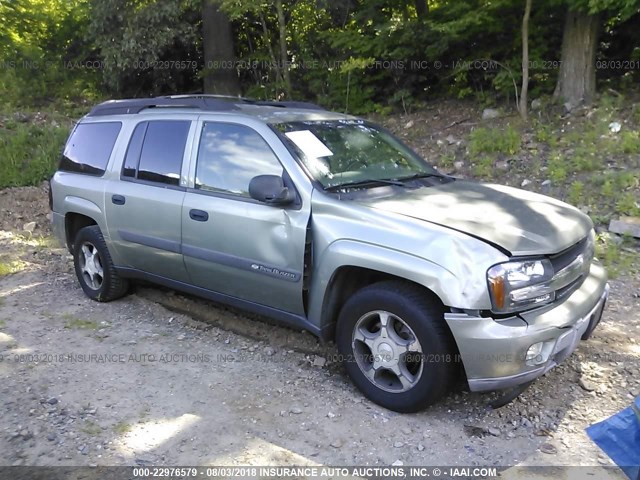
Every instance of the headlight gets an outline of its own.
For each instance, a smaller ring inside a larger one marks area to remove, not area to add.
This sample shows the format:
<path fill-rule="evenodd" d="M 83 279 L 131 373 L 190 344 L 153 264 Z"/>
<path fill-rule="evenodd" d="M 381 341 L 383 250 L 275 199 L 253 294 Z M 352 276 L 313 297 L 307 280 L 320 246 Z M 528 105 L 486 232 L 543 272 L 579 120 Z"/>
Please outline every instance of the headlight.
<path fill-rule="evenodd" d="M 550 261 L 546 259 L 538 260 L 514 261 L 496 265 L 490 268 L 487 273 L 487 279 L 494 312 L 507 313 L 523 310 L 553 301 L 555 297 L 555 291 L 551 284 L 554 272 Z"/>

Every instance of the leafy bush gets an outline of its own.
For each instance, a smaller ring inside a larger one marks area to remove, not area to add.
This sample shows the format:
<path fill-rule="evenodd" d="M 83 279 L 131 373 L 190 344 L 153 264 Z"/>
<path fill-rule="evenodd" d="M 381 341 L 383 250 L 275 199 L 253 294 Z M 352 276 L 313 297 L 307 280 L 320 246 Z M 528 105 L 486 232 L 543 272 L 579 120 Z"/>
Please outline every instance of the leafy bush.
<path fill-rule="evenodd" d="M 0 188 L 27 185 L 36 185 L 50 177 L 54 172 L 63 146 L 69 132 L 67 128 L 55 125 L 38 126 L 23 123 L 9 124 L 12 128 L 0 128 Z"/>

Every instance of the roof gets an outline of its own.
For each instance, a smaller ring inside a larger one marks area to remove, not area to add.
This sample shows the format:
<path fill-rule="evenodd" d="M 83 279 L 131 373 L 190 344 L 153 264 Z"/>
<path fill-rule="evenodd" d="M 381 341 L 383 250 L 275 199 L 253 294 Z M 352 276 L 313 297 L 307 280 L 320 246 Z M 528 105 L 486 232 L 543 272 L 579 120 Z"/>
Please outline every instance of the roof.
<path fill-rule="evenodd" d="M 202 112 L 224 112 L 254 116 L 268 123 L 276 123 L 290 121 L 299 121 L 317 119 L 332 119 L 349 118 L 346 115 L 330 112 L 315 104 L 296 101 L 263 101 L 239 97 L 200 94 L 198 95 L 180 95 L 133 99 L 112 100 L 104 102 L 96 106 L 88 113 L 88 117 L 135 114 L 160 110 L 175 111 L 174 109 L 198 110 Z"/>

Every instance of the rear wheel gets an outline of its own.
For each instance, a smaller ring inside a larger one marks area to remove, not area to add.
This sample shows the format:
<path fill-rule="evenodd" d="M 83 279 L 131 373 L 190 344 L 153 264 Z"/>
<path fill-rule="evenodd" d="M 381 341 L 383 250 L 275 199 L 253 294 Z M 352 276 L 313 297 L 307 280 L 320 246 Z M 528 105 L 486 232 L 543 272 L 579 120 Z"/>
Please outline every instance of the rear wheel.
<path fill-rule="evenodd" d="M 412 412 L 417 411 L 435 402 L 445 394 L 456 377 L 455 350 L 449 330 L 445 323 L 441 304 L 421 287 L 398 281 L 385 281 L 366 287 L 355 294 L 346 302 L 339 316 L 337 330 L 337 345 L 347 372 L 358 388 L 372 401 L 389 409 L 401 412 Z"/>
<path fill-rule="evenodd" d="M 127 293 L 129 284 L 127 280 L 120 277 L 117 274 L 99 226 L 94 225 L 80 229 L 76 236 L 73 249 L 75 271 L 81 287 L 86 295 L 92 299 L 103 302 L 111 301 L 121 297 Z"/>

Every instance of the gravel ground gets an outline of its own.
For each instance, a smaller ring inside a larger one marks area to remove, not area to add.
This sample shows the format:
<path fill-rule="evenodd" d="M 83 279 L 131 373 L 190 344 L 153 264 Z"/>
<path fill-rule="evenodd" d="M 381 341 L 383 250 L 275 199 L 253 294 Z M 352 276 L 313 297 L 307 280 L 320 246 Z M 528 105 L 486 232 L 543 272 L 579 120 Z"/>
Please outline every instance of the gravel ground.
<path fill-rule="evenodd" d="M 332 362 L 334 346 L 321 344 L 311 335 L 280 327 L 213 304 L 149 286 L 138 286 L 133 295 L 105 305 L 87 300 L 76 282 L 69 253 L 39 238 L 50 235 L 46 221 L 46 190 L 36 187 L 0 191 L 0 258 L 21 258 L 15 273 L 0 277 L 0 396 L 4 411 L 0 419 L 0 465 L 394 465 L 539 466 L 611 465 L 584 433 L 584 428 L 626 407 L 640 392 L 640 279 L 631 275 L 611 281 L 611 298 L 602 323 L 591 340 L 582 343 L 575 354 L 528 389 L 516 401 L 497 411 L 486 407 L 495 395 L 455 391 L 440 403 L 418 414 L 404 415 L 384 410 L 364 398 L 350 383 L 340 366 Z M 35 220 L 38 224 L 33 234 L 19 233 L 24 223 Z M 622 478 L 619 473 L 608 471 L 607 477 Z M 562 469 L 553 471 L 553 478 L 562 477 Z"/>

